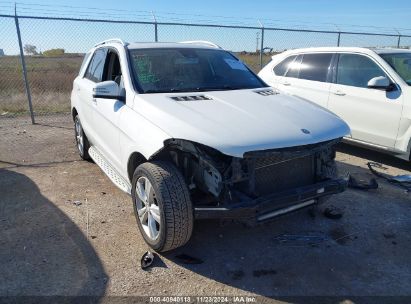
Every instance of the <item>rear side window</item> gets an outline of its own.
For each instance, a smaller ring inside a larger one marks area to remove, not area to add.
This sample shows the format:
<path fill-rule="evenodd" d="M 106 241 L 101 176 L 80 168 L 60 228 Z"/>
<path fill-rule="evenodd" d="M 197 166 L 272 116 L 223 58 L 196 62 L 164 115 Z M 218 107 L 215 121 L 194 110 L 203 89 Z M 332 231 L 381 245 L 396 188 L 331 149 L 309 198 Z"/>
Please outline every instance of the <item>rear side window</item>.
<path fill-rule="evenodd" d="M 285 59 L 274 67 L 273 72 L 274 70 L 275 75 L 280 76 L 284 76 L 284 75 L 286 72 L 290 63 L 292 63 L 297 56 L 295 54 L 294 56 L 290 56 Z"/>
<path fill-rule="evenodd" d="M 365 56 L 361 55 L 353 54 L 340 54 L 339 57 L 337 73 L 336 82 L 338 84 L 346 85 L 364 88 L 368 88 L 368 81 L 375 77 L 383 76 L 387 77 L 386 73 L 373 61 L 369 58 Z"/>
<path fill-rule="evenodd" d="M 332 54 L 326 53 L 320 54 L 304 54 L 303 57 L 302 63 L 300 66 L 299 78 L 302 79 L 322 82 L 326 82 L 329 69 L 332 57 Z"/>
<path fill-rule="evenodd" d="M 85 74 L 85 78 L 86 78 L 94 82 L 101 82 L 105 63 L 106 59 L 107 49 L 99 49 L 97 50 L 96 50 L 91 61 Z"/>
<path fill-rule="evenodd" d="M 286 77 L 297 78 L 299 77 L 300 67 L 301 65 L 302 55 L 298 55 L 298 56 L 294 61 L 289 64 L 285 75 Z"/>
<path fill-rule="evenodd" d="M 86 53 L 84 57 L 83 61 L 79 70 L 79 74 L 81 75 L 83 70 L 84 70 L 86 64 L 91 54 L 92 53 Z"/>

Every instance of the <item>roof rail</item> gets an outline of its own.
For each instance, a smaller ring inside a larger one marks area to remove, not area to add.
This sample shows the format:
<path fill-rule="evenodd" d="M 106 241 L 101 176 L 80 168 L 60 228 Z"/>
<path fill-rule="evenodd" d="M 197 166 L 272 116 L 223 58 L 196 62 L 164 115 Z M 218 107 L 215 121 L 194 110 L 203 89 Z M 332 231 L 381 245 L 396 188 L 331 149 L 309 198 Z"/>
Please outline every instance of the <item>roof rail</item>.
<path fill-rule="evenodd" d="M 104 45 L 104 44 L 116 42 L 121 44 L 123 46 L 127 46 L 128 44 L 128 43 L 119 38 L 111 38 L 113 39 L 108 39 L 103 41 L 96 44 L 95 43 L 95 47 L 100 45 Z"/>
<path fill-rule="evenodd" d="M 208 46 L 220 49 L 222 48 L 218 45 L 212 42 L 200 40 L 195 40 L 197 41 L 182 41 L 179 43 L 192 44 L 196 44 Z"/>

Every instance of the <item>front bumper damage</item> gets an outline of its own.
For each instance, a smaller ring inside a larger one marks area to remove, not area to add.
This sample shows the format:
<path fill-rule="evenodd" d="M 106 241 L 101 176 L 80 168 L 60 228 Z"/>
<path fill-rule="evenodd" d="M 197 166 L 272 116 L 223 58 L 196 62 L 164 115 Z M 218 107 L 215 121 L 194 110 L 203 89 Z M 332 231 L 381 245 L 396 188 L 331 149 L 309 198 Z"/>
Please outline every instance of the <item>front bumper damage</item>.
<path fill-rule="evenodd" d="M 223 207 L 195 206 L 194 213 L 196 219 L 234 219 L 261 222 L 316 204 L 320 198 L 342 192 L 347 188 L 348 182 L 348 177 L 329 180 L 280 192 L 267 195 L 256 199 L 252 199 L 231 204 L 228 206 Z"/>

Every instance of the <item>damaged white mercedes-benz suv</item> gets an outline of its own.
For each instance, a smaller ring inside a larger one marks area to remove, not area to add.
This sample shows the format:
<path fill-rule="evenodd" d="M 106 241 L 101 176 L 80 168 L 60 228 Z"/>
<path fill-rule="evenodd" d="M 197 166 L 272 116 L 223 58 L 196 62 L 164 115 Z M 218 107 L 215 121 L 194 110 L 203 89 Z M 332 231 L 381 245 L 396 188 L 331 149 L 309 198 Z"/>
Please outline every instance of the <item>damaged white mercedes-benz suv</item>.
<path fill-rule="evenodd" d="M 282 94 L 269 87 L 234 55 L 212 43 L 203 41 L 192 41 L 176 43 L 126 43 L 119 39 L 111 39 L 98 44 L 86 54 L 83 64 L 73 86 L 71 101 L 78 150 L 83 159 L 93 159 L 117 186 L 131 195 L 138 226 L 146 242 L 156 251 L 167 251 L 183 245 L 190 239 L 195 219 L 219 218 L 236 219 L 254 223 L 262 222 L 286 213 L 316 204 L 329 195 L 344 191 L 348 180 L 337 176 L 334 145 L 350 132 L 347 124 L 331 112 L 299 98 Z"/>

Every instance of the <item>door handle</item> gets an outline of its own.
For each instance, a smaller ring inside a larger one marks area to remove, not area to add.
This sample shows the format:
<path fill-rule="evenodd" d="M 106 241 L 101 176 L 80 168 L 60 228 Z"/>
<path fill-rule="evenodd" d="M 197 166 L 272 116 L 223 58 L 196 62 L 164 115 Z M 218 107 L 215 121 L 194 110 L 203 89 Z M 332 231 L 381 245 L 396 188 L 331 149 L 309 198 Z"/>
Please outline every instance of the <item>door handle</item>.
<path fill-rule="evenodd" d="M 286 81 L 282 83 L 284 86 L 290 86 L 291 84 L 292 83 Z"/>
<path fill-rule="evenodd" d="M 347 94 L 339 90 L 338 90 L 334 92 L 332 92 L 336 95 L 340 96 L 344 96 Z"/>
<path fill-rule="evenodd" d="M 95 98 L 93 98 L 92 101 L 96 106 L 97 104 L 97 99 Z"/>

